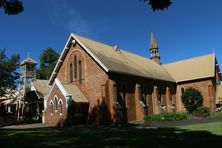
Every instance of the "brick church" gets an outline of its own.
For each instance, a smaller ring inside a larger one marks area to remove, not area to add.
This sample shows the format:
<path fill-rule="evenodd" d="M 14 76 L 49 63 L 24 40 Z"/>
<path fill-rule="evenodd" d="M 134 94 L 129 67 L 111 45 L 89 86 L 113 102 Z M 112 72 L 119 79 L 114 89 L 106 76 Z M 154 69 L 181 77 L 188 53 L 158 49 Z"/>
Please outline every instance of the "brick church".
<path fill-rule="evenodd" d="M 192 87 L 197 89 L 203 94 L 203 105 L 207 107 L 212 111 L 215 111 L 217 106 L 222 102 L 216 96 L 218 90 L 222 90 L 220 83 L 222 78 L 217 60 L 215 55 L 211 54 L 193 58 L 168 64 L 162 64 L 160 60 L 159 49 L 152 33 L 150 47 L 151 58 L 146 58 L 123 50 L 116 46 L 111 46 L 73 34 L 71 34 L 63 50 L 51 76 L 49 82 L 51 89 L 44 101 L 44 115 L 43 122 L 52 125 L 58 125 L 86 123 L 125 123 L 130 121 L 143 120 L 144 116 L 158 113 L 164 110 L 170 112 L 178 112 L 185 111 L 181 98 L 181 95 L 186 88 Z"/>

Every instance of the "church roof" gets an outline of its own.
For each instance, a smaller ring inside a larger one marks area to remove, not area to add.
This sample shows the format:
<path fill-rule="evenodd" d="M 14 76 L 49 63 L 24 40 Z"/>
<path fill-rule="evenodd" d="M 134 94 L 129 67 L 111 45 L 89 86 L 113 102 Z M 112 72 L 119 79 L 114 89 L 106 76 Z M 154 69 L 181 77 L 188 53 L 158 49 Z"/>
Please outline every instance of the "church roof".
<path fill-rule="evenodd" d="M 37 93 L 38 97 L 43 98 L 49 93 L 51 87 L 48 85 L 48 80 L 43 80 L 37 79 L 35 80 L 34 80 L 30 83 L 32 84 L 31 86 L 31 90 L 33 90 Z"/>
<path fill-rule="evenodd" d="M 126 74 L 143 77 L 149 78 L 160 79 L 158 80 L 173 81 L 174 83 L 174 79 L 162 68 L 162 66 L 153 61 L 148 58 L 143 57 L 126 51 L 119 48 L 117 50 L 111 46 L 92 40 L 76 35 L 74 35 L 77 39 L 85 45 L 96 57 L 99 61 L 105 65 L 109 72 L 121 73 Z"/>
<path fill-rule="evenodd" d="M 37 63 L 37 62 L 29 57 L 28 58 L 24 60 L 21 62 L 21 66 L 25 64 L 31 64 L 36 65 Z"/>
<path fill-rule="evenodd" d="M 71 44 L 77 42 L 107 73 L 117 73 L 130 75 L 160 80 L 172 82 L 180 82 L 193 80 L 211 77 L 214 77 L 215 73 L 215 65 L 217 62 L 215 55 L 213 54 L 202 56 L 180 61 L 162 65 L 156 63 L 156 62 L 149 59 L 129 52 L 121 49 L 117 46 L 110 46 L 75 34 L 71 34 L 56 65 L 52 74 L 49 80 L 49 84 L 52 84 L 65 58 Z M 154 39 L 150 38 L 153 40 L 153 45 L 157 46 Z M 222 78 L 221 74 L 219 78 Z"/>
<path fill-rule="evenodd" d="M 212 77 L 214 77 L 215 73 L 215 66 L 216 58 L 214 54 L 208 54 L 210 55 L 206 55 L 193 58 L 167 64 L 163 65 L 163 66 L 167 71 L 176 81 L 176 82 L 180 82 L 198 79 Z"/>
<path fill-rule="evenodd" d="M 50 85 L 55 77 L 55 76 L 59 69 L 59 64 L 61 67 L 60 61 L 64 60 L 67 47 L 73 39 L 80 44 L 91 57 L 108 73 L 110 72 L 130 75 L 142 77 L 155 79 L 173 82 L 175 82 L 175 81 L 166 71 L 162 66 L 151 60 L 147 58 L 128 52 L 121 49 L 119 47 L 117 48 L 83 37 L 77 35 L 71 34 L 71 35 L 68 41 L 58 62 L 50 79 L 49 83 Z"/>
<path fill-rule="evenodd" d="M 67 92 L 69 94 L 72 96 L 72 100 L 77 103 L 88 103 L 88 100 L 81 91 L 78 87 L 72 84 L 62 84 L 64 88 Z"/>

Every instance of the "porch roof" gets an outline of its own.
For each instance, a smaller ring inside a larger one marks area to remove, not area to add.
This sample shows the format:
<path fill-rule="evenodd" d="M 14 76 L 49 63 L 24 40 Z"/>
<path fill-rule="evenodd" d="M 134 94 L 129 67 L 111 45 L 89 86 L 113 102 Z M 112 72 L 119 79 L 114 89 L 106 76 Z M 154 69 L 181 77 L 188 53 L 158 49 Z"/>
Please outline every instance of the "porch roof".
<path fill-rule="evenodd" d="M 88 103 L 88 100 L 84 95 L 80 89 L 76 86 L 72 84 L 62 84 L 65 89 L 67 93 L 71 95 L 73 101 L 77 103 Z"/>

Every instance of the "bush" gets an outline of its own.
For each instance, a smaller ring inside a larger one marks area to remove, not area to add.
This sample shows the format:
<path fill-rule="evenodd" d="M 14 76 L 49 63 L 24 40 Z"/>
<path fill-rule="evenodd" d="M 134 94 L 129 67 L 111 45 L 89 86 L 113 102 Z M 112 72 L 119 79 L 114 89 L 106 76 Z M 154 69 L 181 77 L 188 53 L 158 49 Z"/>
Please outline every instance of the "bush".
<path fill-rule="evenodd" d="M 177 113 L 162 112 L 161 113 L 153 115 L 145 116 L 144 119 L 145 122 L 160 121 L 171 121 L 186 120 L 188 118 L 188 114 L 187 113 L 175 112 Z"/>
<path fill-rule="evenodd" d="M 193 110 L 193 115 L 197 117 L 200 117 L 205 118 L 209 116 L 210 116 L 209 108 L 205 107 L 198 107 L 194 112 Z"/>
<path fill-rule="evenodd" d="M 193 111 L 197 109 L 197 108 L 202 106 L 203 101 L 203 97 L 200 91 L 196 89 L 192 88 L 187 88 L 189 89 L 186 89 L 184 93 L 182 95 L 182 100 L 185 107 L 189 113 L 193 113 Z"/>

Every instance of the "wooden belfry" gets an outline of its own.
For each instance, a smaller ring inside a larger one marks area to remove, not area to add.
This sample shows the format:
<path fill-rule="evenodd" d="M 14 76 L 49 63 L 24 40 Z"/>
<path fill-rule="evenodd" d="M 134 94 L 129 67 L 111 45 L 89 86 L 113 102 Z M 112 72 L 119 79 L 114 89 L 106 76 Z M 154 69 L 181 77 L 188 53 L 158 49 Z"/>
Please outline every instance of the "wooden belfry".
<path fill-rule="evenodd" d="M 19 89 L 20 93 L 20 97 L 18 97 L 17 102 L 17 107 L 16 105 L 17 113 L 17 119 L 19 120 L 23 119 L 23 115 L 25 106 L 24 96 L 26 93 L 26 92 L 30 90 L 31 85 L 30 85 L 32 80 L 35 79 L 36 75 L 36 68 L 37 62 L 30 58 L 28 53 L 28 57 L 25 60 L 21 62 L 21 69 L 22 69 L 20 78 Z"/>

